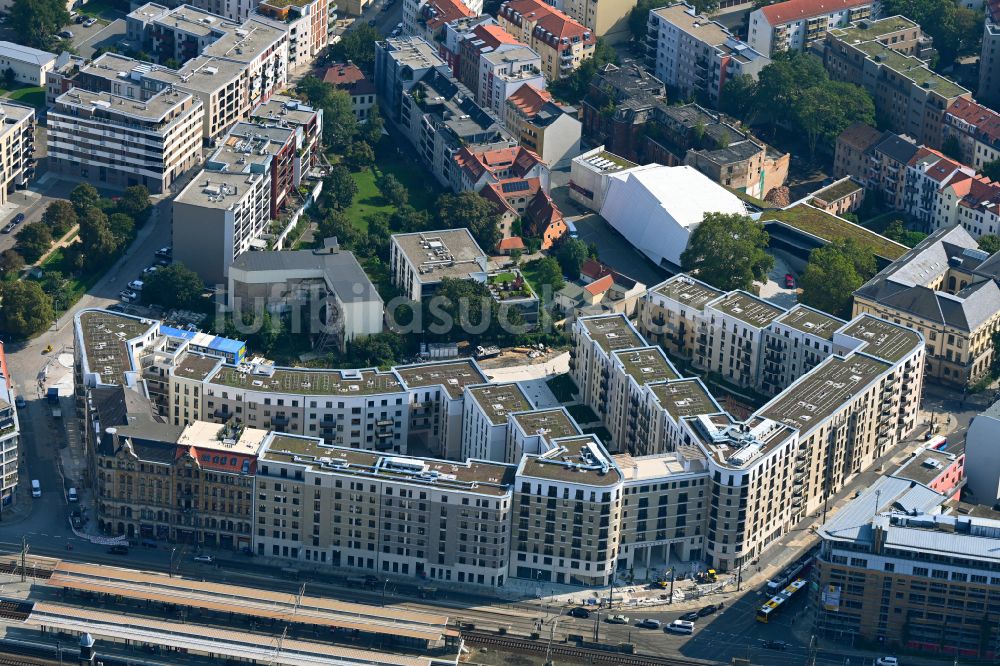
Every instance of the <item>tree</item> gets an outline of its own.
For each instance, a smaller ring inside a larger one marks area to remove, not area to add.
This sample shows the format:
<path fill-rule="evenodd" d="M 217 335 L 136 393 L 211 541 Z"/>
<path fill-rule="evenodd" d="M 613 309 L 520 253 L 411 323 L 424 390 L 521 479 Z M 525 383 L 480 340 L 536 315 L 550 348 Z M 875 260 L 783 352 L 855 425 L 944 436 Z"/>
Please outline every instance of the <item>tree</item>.
<path fill-rule="evenodd" d="M 816 147 L 820 141 L 831 147 L 842 131 L 854 123 L 874 124 L 875 120 L 874 102 L 868 92 L 855 84 L 835 81 L 825 81 L 820 84 L 802 91 L 791 107 L 791 111 L 797 125 L 806 136 L 811 157 L 815 157 Z"/>
<path fill-rule="evenodd" d="M 1000 236 L 993 234 L 985 234 L 987 235 L 980 236 L 978 240 L 979 249 L 990 254 L 993 254 L 1000 251 Z"/>
<path fill-rule="evenodd" d="M 352 61 L 356 65 L 369 77 L 374 74 L 375 54 L 375 43 L 384 39 L 375 27 L 364 24 L 360 24 L 357 28 L 343 34 L 341 40 L 330 48 L 331 57 L 338 62 Z"/>
<path fill-rule="evenodd" d="M 544 288 L 546 286 L 550 287 L 553 292 L 560 290 L 565 286 L 565 282 L 560 265 L 556 259 L 552 257 L 546 257 L 535 261 L 530 264 L 533 268 L 540 286 Z"/>
<path fill-rule="evenodd" d="M 402 232 L 414 232 L 426 230 L 430 227 L 430 217 L 427 211 L 421 210 L 417 210 L 408 204 L 404 204 L 395 210 L 390 217 L 389 223 L 392 230 Z"/>
<path fill-rule="evenodd" d="M 500 215 L 494 205 L 474 192 L 468 191 L 457 194 L 442 194 L 436 201 L 439 219 L 445 228 L 456 229 L 467 228 L 471 233 L 480 247 L 489 252 L 495 248 L 501 236 L 498 224 Z"/>
<path fill-rule="evenodd" d="M 472 280 L 466 280 L 444 277 L 441 282 L 433 298 L 423 300 L 424 316 L 423 320 L 428 330 L 443 339 L 452 340 L 476 340 L 484 334 L 489 324 L 487 320 L 491 315 L 493 300 L 488 288 L 485 284 Z"/>
<path fill-rule="evenodd" d="M 939 55 L 938 64 L 945 67 L 950 66 L 957 57 L 978 52 L 982 34 L 982 12 L 977 13 L 950 0 L 885 0 L 882 16 L 903 15 L 919 24 L 924 32 L 931 36 Z"/>
<path fill-rule="evenodd" d="M 53 237 L 60 238 L 64 235 L 78 223 L 77 215 L 72 204 L 65 200 L 58 199 L 51 202 L 42 215 L 41 219 L 51 230 Z"/>
<path fill-rule="evenodd" d="M 366 243 L 369 256 L 376 256 L 385 261 L 389 261 L 391 228 L 387 216 L 376 215 L 368 218 L 368 225 Z"/>
<path fill-rule="evenodd" d="M 45 329 L 54 321 L 55 317 L 52 300 L 42 289 L 39 283 L 31 280 L 21 280 L 0 284 L 0 332 L 19 338 L 27 338 Z"/>
<path fill-rule="evenodd" d="M 749 124 L 753 121 L 757 111 L 758 91 L 757 82 L 750 75 L 742 74 L 737 76 L 728 78 L 723 86 L 720 96 L 720 110 Z"/>
<path fill-rule="evenodd" d="M 606 64 L 615 62 L 617 57 L 613 48 L 599 37 L 596 44 L 593 57 L 583 61 L 568 77 L 549 83 L 549 91 L 558 99 L 563 100 L 571 104 L 578 104 L 587 93 L 591 81 L 599 69 Z"/>
<path fill-rule="evenodd" d="M 340 210 L 330 210 L 323 219 L 318 222 L 318 230 L 321 237 L 325 238 L 336 237 L 340 246 L 347 248 L 353 247 L 354 242 L 356 239 L 358 232 L 344 213 Z"/>
<path fill-rule="evenodd" d="M 92 208 L 99 207 L 101 199 L 100 195 L 96 189 L 91 185 L 87 183 L 82 183 L 74 188 L 69 195 L 69 199 L 77 215 L 81 217 L 88 208 Z"/>
<path fill-rule="evenodd" d="M 345 165 L 337 164 L 332 167 L 329 175 L 325 178 L 324 189 L 332 205 L 342 210 L 350 206 L 358 190 L 358 185 Z"/>
<path fill-rule="evenodd" d="M 122 213 L 127 215 L 133 219 L 134 223 L 141 225 L 146 219 L 151 211 L 151 201 L 148 189 L 142 185 L 135 185 L 127 188 L 117 202 L 117 210 Z"/>
<path fill-rule="evenodd" d="M 376 182 L 378 188 L 380 192 L 387 201 L 394 206 L 399 207 L 405 205 L 408 201 L 408 192 L 403 185 L 392 173 L 380 175 Z"/>
<path fill-rule="evenodd" d="M 582 240 L 566 237 L 562 241 L 556 250 L 555 255 L 563 274 L 573 280 L 579 279 L 580 274 L 580 269 L 581 265 L 588 257 L 588 247 Z"/>
<path fill-rule="evenodd" d="M 794 109 L 804 91 L 828 81 L 829 77 L 818 57 L 796 51 L 776 53 L 771 63 L 764 67 L 759 74 L 756 98 L 760 100 L 758 107 L 762 112 L 767 110 L 772 129 L 780 119 L 791 117 L 787 110 Z"/>
<path fill-rule="evenodd" d="M 648 29 L 649 13 L 651 10 L 663 6 L 662 0 L 640 0 L 631 10 L 628 17 L 628 27 L 633 39 L 640 44 L 645 43 Z"/>
<path fill-rule="evenodd" d="M 169 308 L 191 308 L 199 303 L 204 286 L 202 279 L 193 271 L 181 263 L 175 262 L 158 270 L 145 279 L 142 294 L 143 303 L 154 304 Z"/>
<path fill-rule="evenodd" d="M 17 234 L 16 251 L 29 263 L 35 263 L 52 246 L 53 238 L 49 226 L 40 221 L 28 224 Z"/>
<path fill-rule="evenodd" d="M 3 79 L 4 77 L 4 86 L 9 89 L 14 87 L 16 83 L 16 71 L 12 67 L 8 67 L 4 72 Z"/>
<path fill-rule="evenodd" d="M 914 231 L 906 229 L 902 220 L 896 219 L 888 225 L 883 233 L 884 236 L 909 247 L 913 247 L 929 235 L 919 231 Z"/>
<path fill-rule="evenodd" d="M 29 46 L 40 48 L 48 47 L 50 38 L 61 30 L 63 26 L 70 22 L 70 17 L 66 7 L 66 3 L 59 0 L 14 0 L 9 12 L 8 24 L 17 36 L 19 41 Z"/>
<path fill-rule="evenodd" d="M 368 143 L 374 148 L 382 140 L 384 125 L 384 121 L 382 117 L 377 104 L 374 104 L 369 110 L 367 117 L 359 130 L 360 138 Z"/>
<path fill-rule="evenodd" d="M 25 262 L 22 256 L 13 249 L 8 249 L 0 253 L 0 272 L 7 273 L 15 273 L 20 271 L 25 267 Z"/>
<path fill-rule="evenodd" d="M 962 159 L 962 148 L 960 140 L 954 134 L 950 134 L 942 141 L 942 153 L 953 159 L 961 161 Z"/>
<path fill-rule="evenodd" d="M 344 155 L 344 161 L 353 171 L 360 171 L 372 166 L 375 161 L 375 155 L 371 146 L 367 143 L 363 141 L 353 141 L 347 148 Z"/>
<path fill-rule="evenodd" d="M 774 259 L 764 250 L 768 246 L 769 236 L 761 224 L 744 215 L 717 213 L 706 213 L 702 221 L 691 234 L 687 248 L 681 255 L 682 270 L 722 290 L 742 289 L 752 291 L 754 281 L 763 281 L 774 264 Z"/>
<path fill-rule="evenodd" d="M 304 96 L 310 104 L 323 110 L 323 139 L 328 147 L 344 147 L 348 145 L 359 130 L 352 106 L 351 96 L 346 92 L 313 76 L 306 76 L 298 84 L 296 89 L 299 95 Z"/>
<path fill-rule="evenodd" d="M 1000 160 L 993 160 L 995 161 L 988 162 L 984 164 L 981 170 L 981 174 L 992 181 L 996 181 L 1000 180 Z"/>
<path fill-rule="evenodd" d="M 91 207 L 79 216 L 81 248 L 85 267 L 97 267 L 109 261 L 119 249 L 119 245 L 110 228 L 109 221 L 105 213 L 97 208 Z"/>
<path fill-rule="evenodd" d="M 406 347 L 406 339 L 397 333 L 390 331 L 384 331 L 377 334 L 360 337 L 348 342 L 346 353 L 351 365 L 355 367 L 386 367 L 396 364 Z"/>
<path fill-rule="evenodd" d="M 811 252 L 805 271 L 798 282 L 802 292 L 800 299 L 802 303 L 837 316 L 848 316 L 852 295 L 863 283 L 864 279 L 856 270 L 856 257 L 852 257 L 852 250 L 836 242 L 824 247 L 815 249 Z"/>
<path fill-rule="evenodd" d="M 115 212 L 108 219 L 108 226 L 119 248 L 126 246 L 133 240 L 135 224 L 132 217 L 126 214 L 119 212 Z"/>

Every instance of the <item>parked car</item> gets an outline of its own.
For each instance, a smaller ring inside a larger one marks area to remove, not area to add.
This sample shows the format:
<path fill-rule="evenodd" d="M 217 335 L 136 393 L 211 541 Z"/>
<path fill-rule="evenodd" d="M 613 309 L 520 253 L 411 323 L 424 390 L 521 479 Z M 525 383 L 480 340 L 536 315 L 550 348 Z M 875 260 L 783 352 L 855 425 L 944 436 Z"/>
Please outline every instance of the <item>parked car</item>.
<path fill-rule="evenodd" d="M 196 562 L 207 563 L 212 563 L 215 559 L 210 555 L 206 555 L 197 555 L 192 559 Z"/>
<path fill-rule="evenodd" d="M 82 25 L 84 26 L 82 27 L 88 28 L 96 24 L 97 20 L 93 18 L 87 18 L 87 19 L 83 21 Z"/>
<path fill-rule="evenodd" d="M 122 555 L 126 555 L 130 552 L 128 546 L 124 545 L 114 545 L 107 549 L 108 554 Z"/>
<path fill-rule="evenodd" d="M 17 226 L 12 222 L 4 226 L 2 230 L 2 233 L 7 234 L 11 233 L 15 228 Z"/>
<path fill-rule="evenodd" d="M 77 14 L 76 15 L 70 14 L 73 19 L 74 23 L 78 24 L 82 24 L 87 18 L 86 16 Z"/>
<path fill-rule="evenodd" d="M 899 662 L 897 658 L 893 656 L 885 656 L 876 660 L 876 666 L 899 666 Z"/>
<path fill-rule="evenodd" d="M 690 621 L 680 620 L 676 620 L 665 627 L 665 631 L 672 633 L 685 634 L 692 634 L 694 630 L 694 623 Z"/>
<path fill-rule="evenodd" d="M 568 611 L 568 615 L 572 617 L 580 618 L 585 619 L 589 618 L 590 612 L 586 609 L 581 607 L 577 607 Z"/>
<path fill-rule="evenodd" d="M 159 271 L 159 266 L 153 265 L 143 269 L 142 274 L 145 275 L 149 275 L 156 272 L 158 269 Z"/>
<path fill-rule="evenodd" d="M 71 503 L 75 503 L 79 501 L 78 493 L 76 487 L 72 487 L 68 489 L 67 496 L 67 500 Z"/>
<path fill-rule="evenodd" d="M 132 302 L 136 300 L 137 296 L 136 292 L 127 289 L 120 292 L 119 293 L 120 298 L 125 302 Z"/>
<path fill-rule="evenodd" d="M 144 285 L 143 281 L 138 279 L 132 281 L 128 284 L 128 288 L 132 290 L 137 292 L 142 290 Z"/>
<path fill-rule="evenodd" d="M 701 617 L 696 611 L 694 611 L 683 614 L 679 619 L 686 621 L 691 621 L 691 622 L 695 621 Z"/>
<path fill-rule="evenodd" d="M 658 629 L 663 625 L 659 620 L 646 618 L 641 620 L 637 623 L 636 627 L 640 628 L 653 629 Z"/>
<path fill-rule="evenodd" d="M 795 279 L 793 275 L 787 272 L 784 277 L 785 285 L 786 288 L 793 289 L 796 287 Z"/>
<path fill-rule="evenodd" d="M 19 224 L 25 220 L 25 214 L 23 213 L 17 213 L 12 220 L 12 224 L 16 225 Z"/>
<path fill-rule="evenodd" d="M 71 39 L 74 37 L 74 33 L 68 30 L 64 30 L 57 33 L 57 36 L 63 39 Z"/>
<path fill-rule="evenodd" d="M 606 622 L 610 624 L 620 624 L 624 625 L 629 623 L 629 617 L 619 614 L 615 615 L 611 615 L 606 618 Z"/>
<path fill-rule="evenodd" d="M 37 479 L 35 480 L 31 480 L 31 493 L 33 498 L 40 498 L 42 493 L 40 483 Z"/>
<path fill-rule="evenodd" d="M 711 604 L 698 610 L 697 613 L 699 617 L 705 617 L 715 613 L 720 610 L 720 606 L 712 605 Z"/>
<path fill-rule="evenodd" d="M 776 640 L 768 640 L 763 643 L 763 647 L 766 649 L 782 651 L 787 650 L 791 645 L 785 642 Z"/>
<path fill-rule="evenodd" d="M 172 255 L 172 248 L 168 245 L 157 250 L 155 254 L 157 257 L 170 258 Z"/>

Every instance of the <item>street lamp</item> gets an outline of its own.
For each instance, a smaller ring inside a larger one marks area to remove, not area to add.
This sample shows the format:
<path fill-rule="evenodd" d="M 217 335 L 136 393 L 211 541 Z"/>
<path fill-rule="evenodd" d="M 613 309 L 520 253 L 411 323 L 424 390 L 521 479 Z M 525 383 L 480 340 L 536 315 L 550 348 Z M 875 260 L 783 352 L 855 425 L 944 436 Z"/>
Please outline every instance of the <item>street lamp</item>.
<path fill-rule="evenodd" d="M 172 578 L 174 565 L 174 557 L 177 549 L 175 546 L 171 551 L 170 560 L 168 570 L 169 577 Z"/>
<path fill-rule="evenodd" d="M 385 608 L 385 597 L 387 585 L 389 581 L 387 577 L 384 581 L 382 593 L 381 606 Z"/>

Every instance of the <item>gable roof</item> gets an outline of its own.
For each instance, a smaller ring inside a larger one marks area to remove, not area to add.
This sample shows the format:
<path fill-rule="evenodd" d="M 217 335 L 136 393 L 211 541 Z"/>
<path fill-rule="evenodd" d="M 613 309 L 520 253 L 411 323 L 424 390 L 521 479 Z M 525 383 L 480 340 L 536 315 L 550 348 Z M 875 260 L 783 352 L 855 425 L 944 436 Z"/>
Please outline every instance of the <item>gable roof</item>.
<path fill-rule="evenodd" d="M 55 54 L 8 41 L 0 41 L 0 55 L 8 59 L 22 61 L 41 67 L 55 61 L 57 57 Z"/>
<path fill-rule="evenodd" d="M 471 181 L 477 182 L 484 173 L 488 172 L 495 175 L 509 169 L 516 176 L 522 177 L 543 161 L 538 155 L 527 149 L 520 146 L 475 151 L 467 146 L 463 146 L 454 157 L 458 167 L 466 171 Z"/>
<path fill-rule="evenodd" d="M 588 284 L 583 287 L 584 291 L 596 296 L 608 290 L 614 285 L 614 279 L 610 274 L 602 277 Z"/>
<path fill-rule="evenodd" d="M 508 102 L 517 108 L 520 113 L 527 117 L 532 117 L 538 113 L 546 104 L 552 102 L 553 98 L 551 94 L 546 90 L 538 88 L 527 83 L 525 83 L 508 97 Z"/>
<path fill-rule="evenodd" d="M 872 4 L 871 0 L 786 0 L 788 1 L 766 6 L 760 9 L 771 26 L 828 14 Z"/>
<path fill-rule="evenodd" d="M 946 110 L 945 117 L 947 122 L 949 115 L 969 125 L 973 135 L 990 143 L 1000 141 L 1000 114 L 993 110 L 970 99 L 958 98 Z M 952 122 L 948 124 L 957 125 Z"/>
<path fill-rule="evenodd" d="M 477 38 L 482 41 L 485 47 L 491 48 L 495 49 L 502 44 L 515 44 L 519 43 L 517 39 L 511 35 L 500 26 L 492 23 L 482 23 L 473 28 L 472 32 L 474 36 L 469 39 Z"/>
<path fill-rule="evenodd" d="M 852 125 L 845 129 L 838 137 L 838 143 L 843 143 L 851 146 L 862 152 L 866 151 L 880 139 L 884 134 L 878 130 L 864 123 L 859 122 Z"/>
<path fill-rule="evenodd" d="M 549 226 L 563 221 L 563 215 L 551 198 L 544 190 L 539 189 L 527 206 L 525 214 L 533 235 L 542 235 Z"/>

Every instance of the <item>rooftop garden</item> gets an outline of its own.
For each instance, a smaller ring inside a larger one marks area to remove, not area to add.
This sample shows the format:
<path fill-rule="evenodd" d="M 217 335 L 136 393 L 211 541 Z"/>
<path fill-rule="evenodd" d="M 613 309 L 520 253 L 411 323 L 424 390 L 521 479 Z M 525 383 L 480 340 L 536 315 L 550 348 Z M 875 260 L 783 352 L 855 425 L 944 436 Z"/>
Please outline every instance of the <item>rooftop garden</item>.
<path fill-rule="evenodd" d="M 891 261 L 897 259 L 908 249 L 903 245 L 846 220 L 806 204 L 800 204 L 789 209 L 768 211 L 761 217 L 762 221 L 776 221 L 817 237 L 829 242 L 851 238 L 862 246 L 868 248 L 877 255 Z"/>

